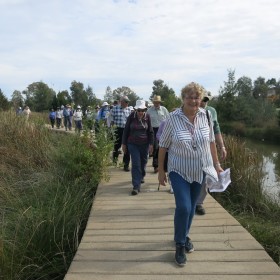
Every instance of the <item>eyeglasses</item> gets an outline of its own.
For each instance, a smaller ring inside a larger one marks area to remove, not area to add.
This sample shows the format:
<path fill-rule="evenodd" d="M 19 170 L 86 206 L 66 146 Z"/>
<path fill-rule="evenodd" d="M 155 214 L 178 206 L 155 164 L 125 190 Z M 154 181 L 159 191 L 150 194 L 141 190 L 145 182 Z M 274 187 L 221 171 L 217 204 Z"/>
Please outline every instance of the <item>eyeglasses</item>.
<path fill-rule="evenodd" d="M 137 109 L 137 112 L 145 112 L 147 110 L 145 109 Z"/>
<path fill-rule="evenodd" d="M 185 99 L 198 101 L 199 100 L 202 98 L 198 97 L 194 97 L 186 96 Z"/>

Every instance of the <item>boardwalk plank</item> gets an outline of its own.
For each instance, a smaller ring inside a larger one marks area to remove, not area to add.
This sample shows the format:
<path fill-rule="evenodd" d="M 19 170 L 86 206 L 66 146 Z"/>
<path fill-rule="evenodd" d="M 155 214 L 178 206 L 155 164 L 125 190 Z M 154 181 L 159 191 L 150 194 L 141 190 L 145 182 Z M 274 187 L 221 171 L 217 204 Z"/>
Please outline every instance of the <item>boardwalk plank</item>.
<path fill-rule="evenodd" d="M 174 197 L 168 192 L 169 186 L 165 187 L 161 186 L 157 192 L 157 175 L 152 172 L 152 168 L 150 166 L 141 193 L 137 196 L 131 196 L 131 174 L 118 168 L 111 168 L 110 181 L 99 185 L 93 204 L 86 230 L 74 259 L 65 278 L 67 280 L 132 280 L 136 279 L 143 280 L 181 280 L 185 279 L 200 280 L 280 280 L 280 269 L 272 260 L 257 241 L 216 201 L 209 194 L 204 204 L 207 212 L 206 216 L 195 216 L 190 234 L 195 247 L 195 252 L 188 254 L 188 261 L 186 267 L 180 268 L 174 264 L 175 248 L 173 239 L 174 229 L 173 223 L 174 211 Z"/>

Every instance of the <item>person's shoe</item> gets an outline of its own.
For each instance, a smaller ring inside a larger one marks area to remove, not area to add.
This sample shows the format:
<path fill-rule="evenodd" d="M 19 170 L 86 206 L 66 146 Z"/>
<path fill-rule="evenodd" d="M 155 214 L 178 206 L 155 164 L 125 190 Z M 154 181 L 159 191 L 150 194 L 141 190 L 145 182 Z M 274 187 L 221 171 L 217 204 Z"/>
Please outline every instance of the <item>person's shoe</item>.
<path fill-rule="evenodd" d="M 186 257 L 185 250 L 185 246 L 181 246 L 177 245 L 176 246 L 175 261 L 177 265 L 182 266 L 184 266 L 185 265 L 187 260 Z"/>
<path fill-rule="evenodd" d="M 170 188 L 170 192 L 169 190 L 170 194 L 174 194 L 173 188 L 171 186 Z"/>
<path fill-rule="evenodd" d="M 192 253 L 194 251 L 194 247 L 192 242 L 191 241 L 191 240 L 187 235 L 186 240 L 185 247 L 185 251 L 188 253 Z"/>
<path fill-rule="evenodd" d="M 133 189 L 131 193 L 131 195 L 137 195 L 139 191 L 137 189 Z"/>
<path fill-rule="evenodd" d="M 203 206 L 201 205 L 196 205 L 195 213 L 198 215 L 205 215 L 206 213 L 206 212 Z"/>
<path fill-rule="evenodd" d="M 142 179 L 141 182 L 142 184 L 145 183 L 144 179 Z"/>
<path fill-rule="evenodd" d="M 124 166 L 124 171 L 129 172 L 130 170 L 128 166 Z"/>
<path fill-rule="evenodd" d="M 154 169 L 154 173 L 158 173 L 158 167 L 155 167 Z"/>

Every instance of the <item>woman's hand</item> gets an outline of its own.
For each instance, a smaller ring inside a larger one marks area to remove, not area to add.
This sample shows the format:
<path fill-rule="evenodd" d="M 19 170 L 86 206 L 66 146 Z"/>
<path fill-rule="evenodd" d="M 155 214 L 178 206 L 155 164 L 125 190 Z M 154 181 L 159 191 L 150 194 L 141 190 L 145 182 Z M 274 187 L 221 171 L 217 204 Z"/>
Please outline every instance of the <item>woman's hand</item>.
<path fill-rule="evenodd" d="M 122 145 L 122 150 L 125 155 L 127 152 L 127 146 L 123 144 Z"/>
<path fill-rule="evenodd" d="M 163 172 L 165 171 L 160 169 L 158 172 L 158 180 L 160 184 L 161 185 L 166 186 L 167 181 L 167 177 L 165 172 Z"/>
<path fill-rule="evenodd" d="M 220 157 L 222 161 L 226 159 L 227 155 L 227 152 L 225 146 L 222 146 L 220 149 Z"/>
<path fill-rule="evenodd" d="M 216 170 L 217 173 L 219 174 L 219 173 L 224 171 L 222 168 L 220 163 L 216 163 L 215 165 L 214 163 L 214 166 Z"/>

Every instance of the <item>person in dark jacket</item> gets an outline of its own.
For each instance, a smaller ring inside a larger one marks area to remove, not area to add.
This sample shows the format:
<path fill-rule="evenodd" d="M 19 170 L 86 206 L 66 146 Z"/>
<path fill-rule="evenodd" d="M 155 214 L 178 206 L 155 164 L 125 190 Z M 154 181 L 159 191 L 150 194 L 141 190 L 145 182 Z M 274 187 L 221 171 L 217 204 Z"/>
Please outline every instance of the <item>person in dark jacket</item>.
<path fill-rule="evenodd" d="M 148 159 L 149 153 L 152 154 L 153 150 L 154 133 L 151 125 L 151 121 L 150 117 L 146 112 L 147 108 L 144 100 L 137 100 L 135 108 L 136 111 L 131 113 L 128 118 L 124 130 L 122 140 L 122 149 L 125 155 L 128 150 L 131 156 L 132 166 L 131 171 L 133 189 L 131 193 L 133 195 L 137 195 L 140 191 L 141 183 L 144 183 L 144 178 L 146 174 L 146 166 Z"/>

